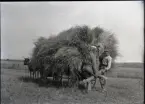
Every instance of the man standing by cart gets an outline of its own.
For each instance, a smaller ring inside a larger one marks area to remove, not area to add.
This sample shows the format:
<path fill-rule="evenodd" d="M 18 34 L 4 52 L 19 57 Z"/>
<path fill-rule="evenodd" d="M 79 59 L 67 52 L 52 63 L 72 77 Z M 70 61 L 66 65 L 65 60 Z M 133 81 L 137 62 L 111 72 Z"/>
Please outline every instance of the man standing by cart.
<path fill-rule="evenodd" d="M 104 56 L 99 58 L 100 63 L 99 68 L 99 72 L 102 74 L 100 75 L 105 75 L 106 72 L 111 68 L 112 58 L 110 55 L 108 50 L 105 50 L 102 56 Z M 106 79 L 99 78 L 101 79 L 99 79 L 100 81 L 101 86 L 103 90 L 104 91 L 105 91 L 106 81 Z"/>

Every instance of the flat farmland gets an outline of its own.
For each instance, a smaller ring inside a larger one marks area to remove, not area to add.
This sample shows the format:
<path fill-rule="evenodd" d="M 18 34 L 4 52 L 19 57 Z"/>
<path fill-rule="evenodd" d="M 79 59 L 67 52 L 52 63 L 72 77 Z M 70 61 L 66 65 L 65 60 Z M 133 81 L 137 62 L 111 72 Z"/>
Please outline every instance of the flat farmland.
<path fill-rule="evenodd" d="M 110 72 L 107 73 L 108 78 L 109 77 L 120 78 L 143 78 L 144 76 L 143 63 L 115 63 L 114 66 L 115 64 L 114 68 L 112 68 Z M 24 65 L 23 60 L 1 60 L 1 68 L 8 69 L 24 70 L 28 72 L 28 67 Z"/>
<path fill-rule="evenodd" d="M 79 89 L 76 91 L 72 91 L 72 89 L 67 87 L 56 88 L 55 85 L 49 83 L 50 80 L 47 81 L 49 82 L 45 85 L 40 85 L 38 80 L 32 80 L 28 78 L 29 74 L 27 70 L 10 69 L 6 69 L 2 68 L 1 71 L 1 104 L 143 104 L 144 96 L 143 86 L 144 87 L 143 81 L 143 77 L 139 78 L 131 78 L 115 77 L 110 77 L 114 75 L 110 73 L 107 74 L 108 78 L 107 85 L 107 92 L 102 93 L 101 91 L 100 93 L 100 85 L 98 81 L 97 83 L 97 91 L 95 90 L 90 91 L 88 94 L 81 92 L 83 91 Z M 112 69 L 112 73 L 116 69 L 116 72 L 121 72 L 119 73 L 126 71 L 126 73 L 136 72 L 140 73 L 140 77 L 143 73 L 143 69 L 141 68 L 134 68 L 136 69 L 128 68 L 123 68 L 120 67 L 116 68 Z"/>

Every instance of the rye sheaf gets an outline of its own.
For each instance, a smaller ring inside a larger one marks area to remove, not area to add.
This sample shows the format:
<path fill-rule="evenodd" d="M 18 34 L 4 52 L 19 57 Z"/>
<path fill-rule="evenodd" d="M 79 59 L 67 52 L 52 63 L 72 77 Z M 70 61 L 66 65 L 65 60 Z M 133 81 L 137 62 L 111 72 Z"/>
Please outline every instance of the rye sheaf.
<path fill-rule="evenodd" d="M 110 54 L 110 55 L 113 59 L 113 63 L 118 54 L 117 45 L 117 40 L 113 33 L 110 32 L 98 26 L 92 29 L 87 26 L 75 26 L 71 28 L 66 30 L 65 30 L 54 36 L 48 37 L 49 38 L 42 37 L 38 38 L 38 39 L 34 44 L 35 46 L 33 50 L 32 55 L 29 61 L 29 64 L 27 64 L 31 73 L 32 71 L 34 75 L 37 71 L 40 73 L 40 78 L 45 79 L 49 76 L 53 77 L 54 80 L 56 80 L 60 81 L 60 84 L 63 84 L 62 79 L 63 79 L 63 75 L 67 75 L 68 77 L 68 81 L 70 86 L 77 86 L 79 81 L 86 76 L 82 76 L 81 73 L 84 61 L 90 63 L 91 63 L 89 54 L 88 53 L 90 50 L 90 46 L 92 45 L 97 46 L 101 46 L 96 49 L 98 49 L 97 54 L 97 66 L 99 66 L 98 58 L 100 57 L 104 50 L 105 49 L 109 50 Z"/>

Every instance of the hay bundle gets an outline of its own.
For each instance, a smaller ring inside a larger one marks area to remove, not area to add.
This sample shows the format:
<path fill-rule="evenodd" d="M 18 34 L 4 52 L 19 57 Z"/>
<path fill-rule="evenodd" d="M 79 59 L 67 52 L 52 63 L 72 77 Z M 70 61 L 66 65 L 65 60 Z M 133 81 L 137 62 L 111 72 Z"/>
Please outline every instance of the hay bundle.
<path fill-rule="evenodd" d="M 63 47 L 59 49 L 55 55 L 55 58 L 60 57 L 68 57 L 69 58 L 71 56 L 79 56 L 80 54 L 80 53 L 76 47 Z"/>
<path fill-rule="evenodd" d="M 103 45 L 105 51 L 106 49 L 110 51 L 109 52 L 111 56 L 113 59 L 114 61 L 119 54 L 117 49 L 119 48 L 117 46 L 118 42 L 117 38 L 116 38 L 114 33 L 112 33 L 109 31 L 103 29 L 99 27 L 94 27 L 96 28 L 92 29 L 92 33 L 94 37 L 92 44 L 95 45 L 97 45 L 99 43 Z"/>
<path fill-rule="evenodd" d="M 59 63 L 64 65 L 61 67 L 66 66 L 70 69 L 70 71 L 74 69 L 80 71 L 81 71 L 80 68 L 81 70 L 82 60 L 82 56 L 78 50 L 77 48 L 73 47 L 63 47 L 59 49 L 55 55 L 55 59 L 60 61 L 55 63 Z M 68 72 L 67 74 L 68 70 L 65 71 L 68 76 L 69 73 Z M 63 69 L 62 67 L 61 69 Z"/>
<path fill-rule="evenodd" d="M 71 77 L 71 81 L 69 81 L 73 84 L 71 85 L 74 85 L 74 83 L 78 82 L 80 77 L 82 76 L 80 76 L 82 64 L 83 59 L 82 61 L 82 56 L 76 47 L 64 47 L 60 48 L 56 53 L 55 56 L 54 56 L 57 61 L 56 62 L 55 64 L 56 66 L 54 70 L 56 74 L 57 72 L 57 76 L 63 76 L 64 74 L 68 76 L 69 77 Z M 61 82 L 62 84 L 62 81 Z M 70 86 L 70 83 L 69 84 Z"/>

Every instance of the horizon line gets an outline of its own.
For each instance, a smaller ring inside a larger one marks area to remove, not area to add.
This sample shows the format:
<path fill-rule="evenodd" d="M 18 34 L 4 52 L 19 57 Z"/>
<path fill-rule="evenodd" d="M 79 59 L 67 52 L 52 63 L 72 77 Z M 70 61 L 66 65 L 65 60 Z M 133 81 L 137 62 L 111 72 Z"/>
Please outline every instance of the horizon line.
<path fill-rule="evenodd" d="M 121 62 L 115 61 L 115 63 L 143 63 L 145 62 L 141 62 L 137 61 L 139 62 L 131 61 L 127 61 Z M 4 59 L 0 59 L 6 61 L 8 60 L 11 61 L 13 60 L 16 61 L 20 60 L 19 61 L 25 60 L 23 59 L 10 59 L 6 58 Z"/>

